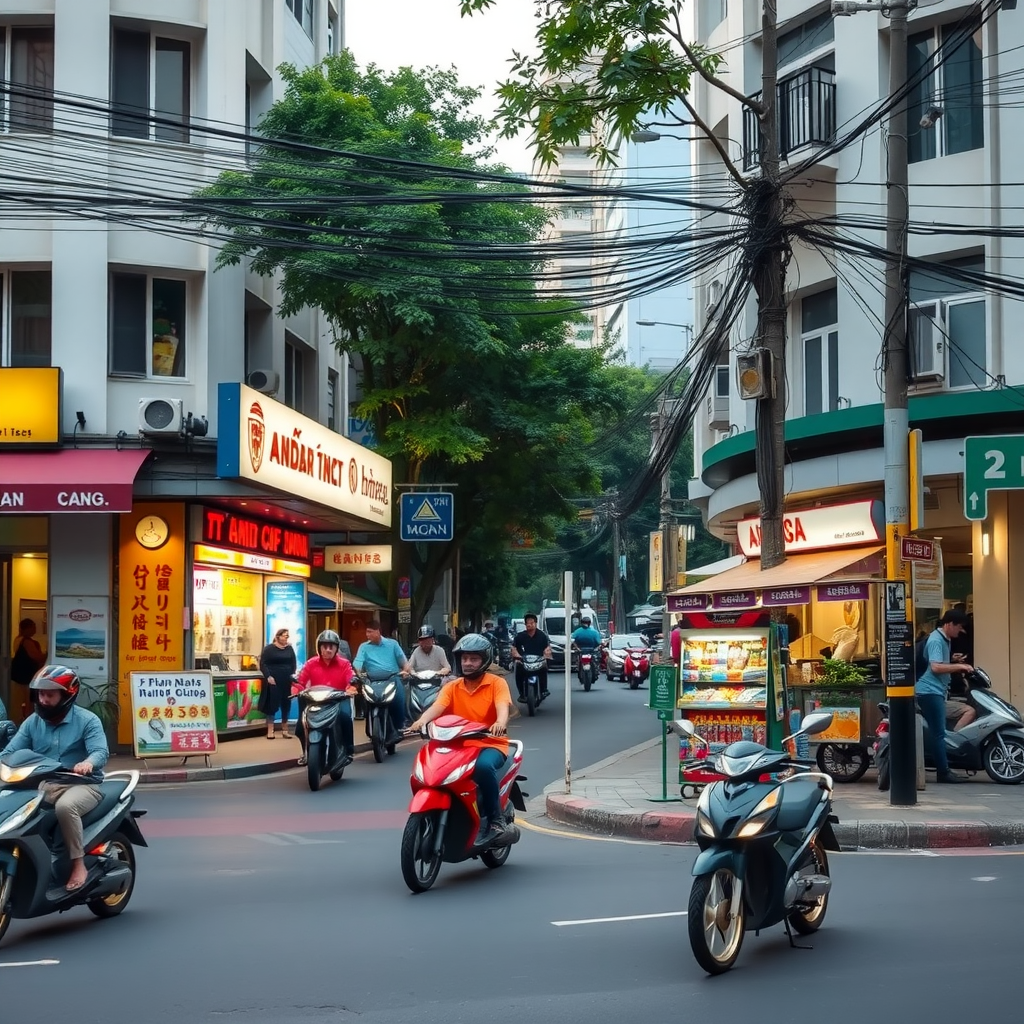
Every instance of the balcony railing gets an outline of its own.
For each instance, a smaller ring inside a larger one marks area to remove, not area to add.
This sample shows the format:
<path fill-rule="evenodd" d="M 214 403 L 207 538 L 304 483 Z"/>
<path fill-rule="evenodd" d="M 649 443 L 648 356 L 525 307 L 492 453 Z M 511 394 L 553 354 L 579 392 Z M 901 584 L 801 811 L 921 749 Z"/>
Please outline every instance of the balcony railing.
<path fill-rule="evenodd" d="M 811 67 L 779 82 L 777 111 L 780 159 L 785 159 L 802 148 L 814 145 L 824 145 L 834 140 L 836 123 L 835 74 L 822 68 Z M 752 110 L 744 108 L 744 151 L 743 162 L 744 170 L 753 170 L 760 163 L 760 121 Z M 758 99 L 760 92 L 751 98 Z"/>

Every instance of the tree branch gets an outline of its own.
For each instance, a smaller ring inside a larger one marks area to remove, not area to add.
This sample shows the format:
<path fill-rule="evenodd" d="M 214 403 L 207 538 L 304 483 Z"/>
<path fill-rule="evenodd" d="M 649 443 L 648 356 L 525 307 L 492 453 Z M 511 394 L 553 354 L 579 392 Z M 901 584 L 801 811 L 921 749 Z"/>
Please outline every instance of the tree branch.
<path fill-rule="evenodd" d="M 666 30 L 671 37 L 680 45 L 694 69 L 706 82 L 740 102 L 744 106 L 750 108 L 760 116 L 765 112 L 763 104 L 745 95 L 727 84 L 721 79 L 704 68 L 683 36 L 678 11 L 673 11 L 673 15 L 676 25 L 676 31 Z"/>
<path fill-rule="evenodd" d="M 694 123 L 714 146 L 722 159 L 727 171 L 745 191 L 748 184 L 729 156 L 723 144 L 698 114 L 684 95 L 679 97 L 692 118 Z"/>

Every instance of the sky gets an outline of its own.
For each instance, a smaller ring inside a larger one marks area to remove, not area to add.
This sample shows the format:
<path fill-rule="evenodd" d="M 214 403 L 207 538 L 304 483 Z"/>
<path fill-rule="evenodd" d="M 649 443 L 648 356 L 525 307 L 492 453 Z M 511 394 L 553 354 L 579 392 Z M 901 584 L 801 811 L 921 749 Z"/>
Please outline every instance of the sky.
<path fill-rule="evenodd" d="M 493 94 L 497 82 L 508 77 L 508 61 L 514 50 L 532 52 L 534 25 L 532 0 L 498 0 L 495 6 L 470 18 L 461 18 L 459 0 L 348 0 L 345 4 L 345 42 L 361 65 L 374 63 L 388 70 L 408 65 L 419 68 L 427 66 L 456 67 L 463 85 L 484 86 L 485 91 L 477 108 L 478 112 L 488 117 L 493 116 L 497 102 Z M 511 140 L 496 140 L 496 159 L 518 172 L 529 171 L 531 163 L 527 135 Z"/>

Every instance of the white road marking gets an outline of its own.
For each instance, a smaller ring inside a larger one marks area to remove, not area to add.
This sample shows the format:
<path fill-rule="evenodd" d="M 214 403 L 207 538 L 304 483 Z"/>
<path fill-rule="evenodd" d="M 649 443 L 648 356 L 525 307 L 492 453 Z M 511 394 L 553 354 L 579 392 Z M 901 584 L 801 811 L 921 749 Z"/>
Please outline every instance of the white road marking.
<path fill-rule="evenodd" d="M 997 876 L 976 876 L 971 879 L 972 881 L 981 882 L 989 882 L 997 880 Z"/>
<path fill-rule="evenodd" d="M 668 912 L 599 918 L 573 920 L 551 921 L 552 925 L 558 927 L 623 922 L 664 918 L 687 916 L 688 911 Z"/>
<path fill-rule="evenodd" d="M 248 837 L 268 844 L 281 846 L 286 845 L 309 845 L 344 844 L 345 840 L 315 838 L 289 833 L 257 833 L 248 835 Z"/>
<path fill-rule="evenodd" d="M 35 961 L 9 962 L 0 962 L 0 968 L 30 967 L 35 966 L 46 966 L 57 965 L 61 962 L 57 959 L 44 959 Z"/>

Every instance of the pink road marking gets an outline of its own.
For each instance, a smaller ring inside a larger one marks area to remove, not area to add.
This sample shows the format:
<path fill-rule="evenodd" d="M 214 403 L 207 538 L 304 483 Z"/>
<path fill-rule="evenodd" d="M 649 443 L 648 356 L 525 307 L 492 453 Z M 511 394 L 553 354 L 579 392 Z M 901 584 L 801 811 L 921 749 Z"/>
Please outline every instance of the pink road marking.
<path fill-rule="evenodd" d="M 297 833 L 395 829 L 403 827 L 409 816 L 405 811 L 391 810 L 387 811 L 362 811 L 268 815 L 255 814 L 235 817 L 197 818 L 154 818 L 148 815 L 139 821 L 145 837 L 206 837 L 247 835 L 256 833 L 279 832 Z"/>

